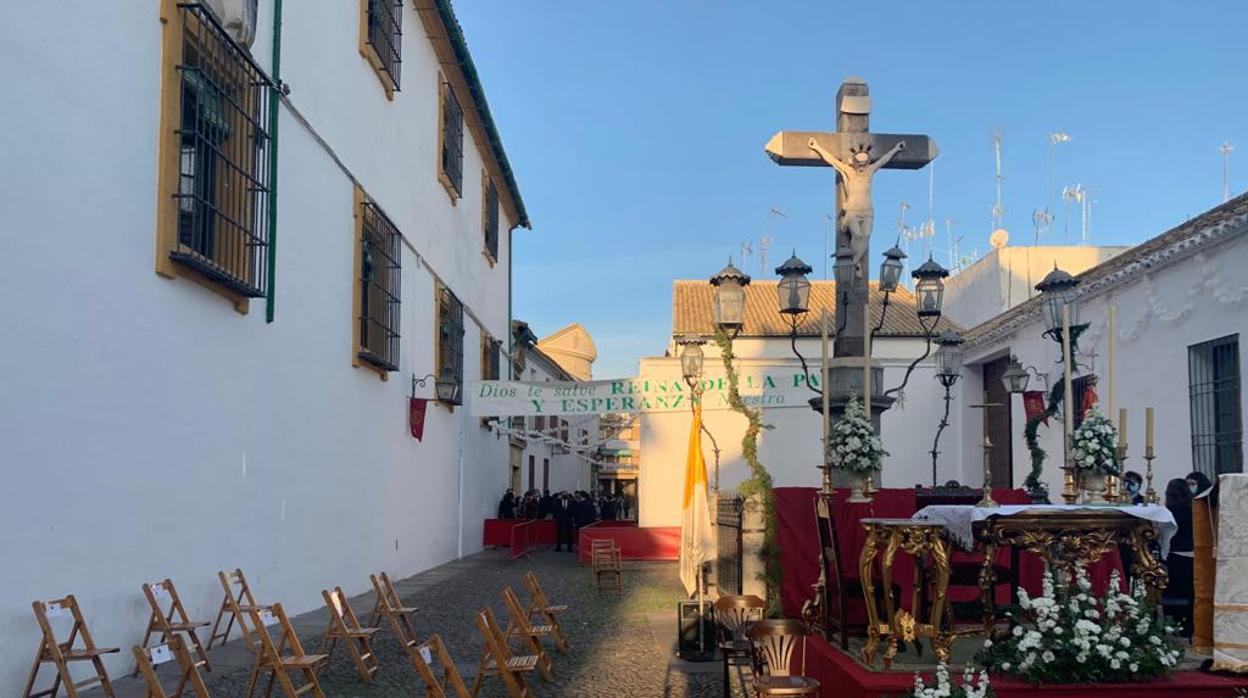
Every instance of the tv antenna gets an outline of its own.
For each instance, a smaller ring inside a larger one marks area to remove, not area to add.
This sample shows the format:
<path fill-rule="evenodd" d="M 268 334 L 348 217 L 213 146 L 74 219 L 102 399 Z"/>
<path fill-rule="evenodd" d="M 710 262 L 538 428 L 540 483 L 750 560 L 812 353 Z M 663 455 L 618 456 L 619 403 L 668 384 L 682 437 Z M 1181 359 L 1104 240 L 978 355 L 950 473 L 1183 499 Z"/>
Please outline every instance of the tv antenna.
<path fill-rule="evenodd" d="M 1061 195 L 1063 202 L 1063 236 L 1064 240 L 1068 240 L 1069 205 L 1072 202 L 1078 203 L 1082 208 L 1082 203 L 1085 197 L 1085 192 L 1082 183 L 1077 183 L 1072 186 L 1067 186 L 1063 188 Z"/>
<path fill-rule="evenodd" d="M 746 240 L 741 243 L 740 248 L 740 253 L 742 265 L 744 268 L 747 264 L 748 256 L 753 253 L 753 245 L 752 241 Z"/>
<path fill-rule="evenodd" d="M 1223 156 L 1223 203 L 1229 201 L 1229 159 L 1230 153 L 1236 148 L 1229 141 L 1225 141 L 1219 148 Z"/>
<path fill-rule="evenodd" d="M 1003 184 L 1004 178 L 1002 174 L 1001 151 L 1002 136 L 1000 129 L 995 129 L 993 138 L 995 161 L 996 200 L 991 210 L 993 230 L 1001 228 L 1005 211 L 1003 203 Z"/>
<path fill-rule="evenodd" d="M 1052 211 L 1052 162 L 1053 152 L 1057 145 L 1070 142 L 1072 138 L 1068 133 L 1058 131 L 1049 133 L 1047 139 L 1048 143 L 1045 149 L 1045 208 L 1033 212 L 1033 222 L 1035 226 L 1036 245 L 1039 245 L 1040 238 L 1048 233 L 1055 216 Z"/>
<path fill-rule="evenodd" d="M 774 241 L 772 234 L 776 218 L 788 218 L 787 214 L 776 206 L 769 207 L 768 218 L 767 233 L 760 238 L 758 246 L 759 253 L 760 275 L 767 275 L 766 263 L 767 251 Z"/>
<path fill-rule="evenodd" d="M 945 221 L 946 234 L 949 241 L 949 267 L 951 270 L 955 268 L 957 256 L 956 247 L 957 249 L 957 242 L 961 237 L 954 239 L 952 231 L 953 226 L 960 222 L 952 218 L 946 218 Z"/>

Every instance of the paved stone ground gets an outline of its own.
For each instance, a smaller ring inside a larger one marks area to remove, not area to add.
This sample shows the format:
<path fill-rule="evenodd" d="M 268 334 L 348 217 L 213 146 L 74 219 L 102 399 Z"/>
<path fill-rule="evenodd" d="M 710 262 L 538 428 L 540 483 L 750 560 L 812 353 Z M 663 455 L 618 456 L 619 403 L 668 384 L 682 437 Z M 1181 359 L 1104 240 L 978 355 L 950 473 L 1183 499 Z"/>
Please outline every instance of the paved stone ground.
<path fill-rule="evenodd" d="M 505 551 L 487 551 L 395 583 L 405 603 L 420 608 L 414 622 L 421 636 L 436 632 L 444 639 L 466 682 L 471 685 L 483 647 L 471 614 L 488 603 L 505 624 L 506 611 L 499 594 L 504 586 L 511 586 L 527 604 L 523 573 L 535 570 L 551 602 L 570 606 L 561 619 L 573 648 L 565 654 L 554 653 L 555 681 L 549 684 L 533 673 L 530 683 L 538 696 L 589 698 L 627 696 L 673 698 L 722 696 L 722 665 L 718 662 L 691 664 L 674 658 L 676 601 L 684 597 L 675 563 L 642 563 L 626 565 L 624 593 L 596 593 L 589 569 L 576 563 L 574 555 L 543 550 L 513 563 Z M 338 697 L 423 696 L 424 685 L 384 622 L 374 646 L 382 666 L 371 685 L 361 683 L 343 647 L 337 648 L 328 669 L 319 674 L 326 695 Z M 238 640 L 211 651 L 214 670 L 205 676 L 213 696 L 244 696 L 253 655 Z M 307 651 L 315 652 L 328 618 L 323 609 L 291 619 Z M 145 695 L 137 681 L 117 680 L 118 698 Z M 351 608 L 364 617 L 373 605 L 372 593 L 350 599 Z M 498 679 L 487 679 L 481 696 L 506 695 Z M 733 674 L 734 694 L 741 694 L 740 674 Z"/>

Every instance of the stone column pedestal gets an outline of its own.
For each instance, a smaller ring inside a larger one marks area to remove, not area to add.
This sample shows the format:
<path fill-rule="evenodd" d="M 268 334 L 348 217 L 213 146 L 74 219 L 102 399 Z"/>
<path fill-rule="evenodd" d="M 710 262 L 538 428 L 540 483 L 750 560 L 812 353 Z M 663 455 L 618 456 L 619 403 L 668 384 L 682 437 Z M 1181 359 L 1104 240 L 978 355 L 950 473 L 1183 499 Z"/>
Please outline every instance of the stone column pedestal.
<path fill-rule="evenodd" d="M 864 371 L 862 357 L 835 357 L 829 360 L 829 377 L 827 383 L 829 399 L 829 430 L 842 418 L 847 404 L 851 398 L 857 398 L 862 404 Z M 896 398 L 883 396 L 883 367 L 878 361 L 871 359 L 871 423 L 877 435 L 881 434 L 880 415 L 894 404 Z M 839 488 L 850 488 L 859 484 L 856 477 L 834 467 L 831 471 L 832 486 Z M 823 407 L 821 395 L 810 399 L 808 404 L 818 413 L 822 413 Z M 874 484 L 877 488 L 881 486 L 880 473 L 876 472 Z"/>
<path fill-rule="evenodd" d="M 767 598 L 765 578 L 765 510 L 761 497 L 756 494 L 744 500 L 742 518 L 742 545 L 741 586 L 743 595 L 755 595 L 763 599 Z"/>

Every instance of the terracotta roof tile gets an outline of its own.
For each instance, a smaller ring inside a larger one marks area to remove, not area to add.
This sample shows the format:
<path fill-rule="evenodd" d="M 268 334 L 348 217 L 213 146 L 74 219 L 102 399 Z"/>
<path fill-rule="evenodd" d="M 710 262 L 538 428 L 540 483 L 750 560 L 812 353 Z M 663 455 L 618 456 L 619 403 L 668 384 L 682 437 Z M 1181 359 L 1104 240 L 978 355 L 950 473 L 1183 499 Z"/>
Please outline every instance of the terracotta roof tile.
<path fill-rule="evenodd" d="M 714 333 L 711 309 L 714 288 L 707 282 L 699 280 L 674 280 L 673 285 L 673 335 L 689 333 L 709 335 Z M 789 319 L 778 311 L 780 307 L 776 288 L 778 280 L 759 280 L 746 287 L 746 319 L 740 336 L 787 336 L 790 331 Z M 915 296 L 902 286 L 890 296 L 890 309 L 885 318 L 885 324 L 877 336 L 922 337 L 924 333 L 917 316 Z M 823 307 L 828 309 L 831 324 L 835 328 L 835 281 L 812 280 L 810 311 L 797 329 L 800 336 L 816 336 L 820 335 L 819 312 Z M 883 295 L 872 281 L 869 304 L 873 326 L 878 323 Z M 936 335 L 945 329 L 962 330 L 955 324 L 942 317 L 935 330 Z"/>

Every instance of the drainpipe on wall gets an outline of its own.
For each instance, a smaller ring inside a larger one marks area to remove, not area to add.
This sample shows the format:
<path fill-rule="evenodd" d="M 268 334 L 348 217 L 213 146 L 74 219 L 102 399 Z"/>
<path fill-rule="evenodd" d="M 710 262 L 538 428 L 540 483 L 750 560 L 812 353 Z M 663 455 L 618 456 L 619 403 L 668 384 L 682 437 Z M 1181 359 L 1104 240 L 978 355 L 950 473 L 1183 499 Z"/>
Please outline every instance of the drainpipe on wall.
<path fill-rule="evenodd" d="M 279 91 L 284 89 L 280 76 L 282 9 L 282 0 L 274 0 L 274 8 L 271 75 L 274 85 L 269 92 L 269 128 L 270 138 L 268 224 L 269 234 L 269 246 L 267 263 L 268 283 L 268 291 L 266 297 L 266 323 L 273 323 L 275 314 L 275 286 L 278 188 L 278 153 Z"/>
<path fill-rule="evenodd" d="M 508 373 L 509 379 L 515 380 L 513 354 L 513 333 L 512 329 L 513 315 L 513 286 L 512 277 L 514 252 L 513 241 L 515 226 L 508 228 L 507 254 L 508 258 L 507 269 L 508 312 L 507 317 L 506 333 L 507 339 Z"/>

